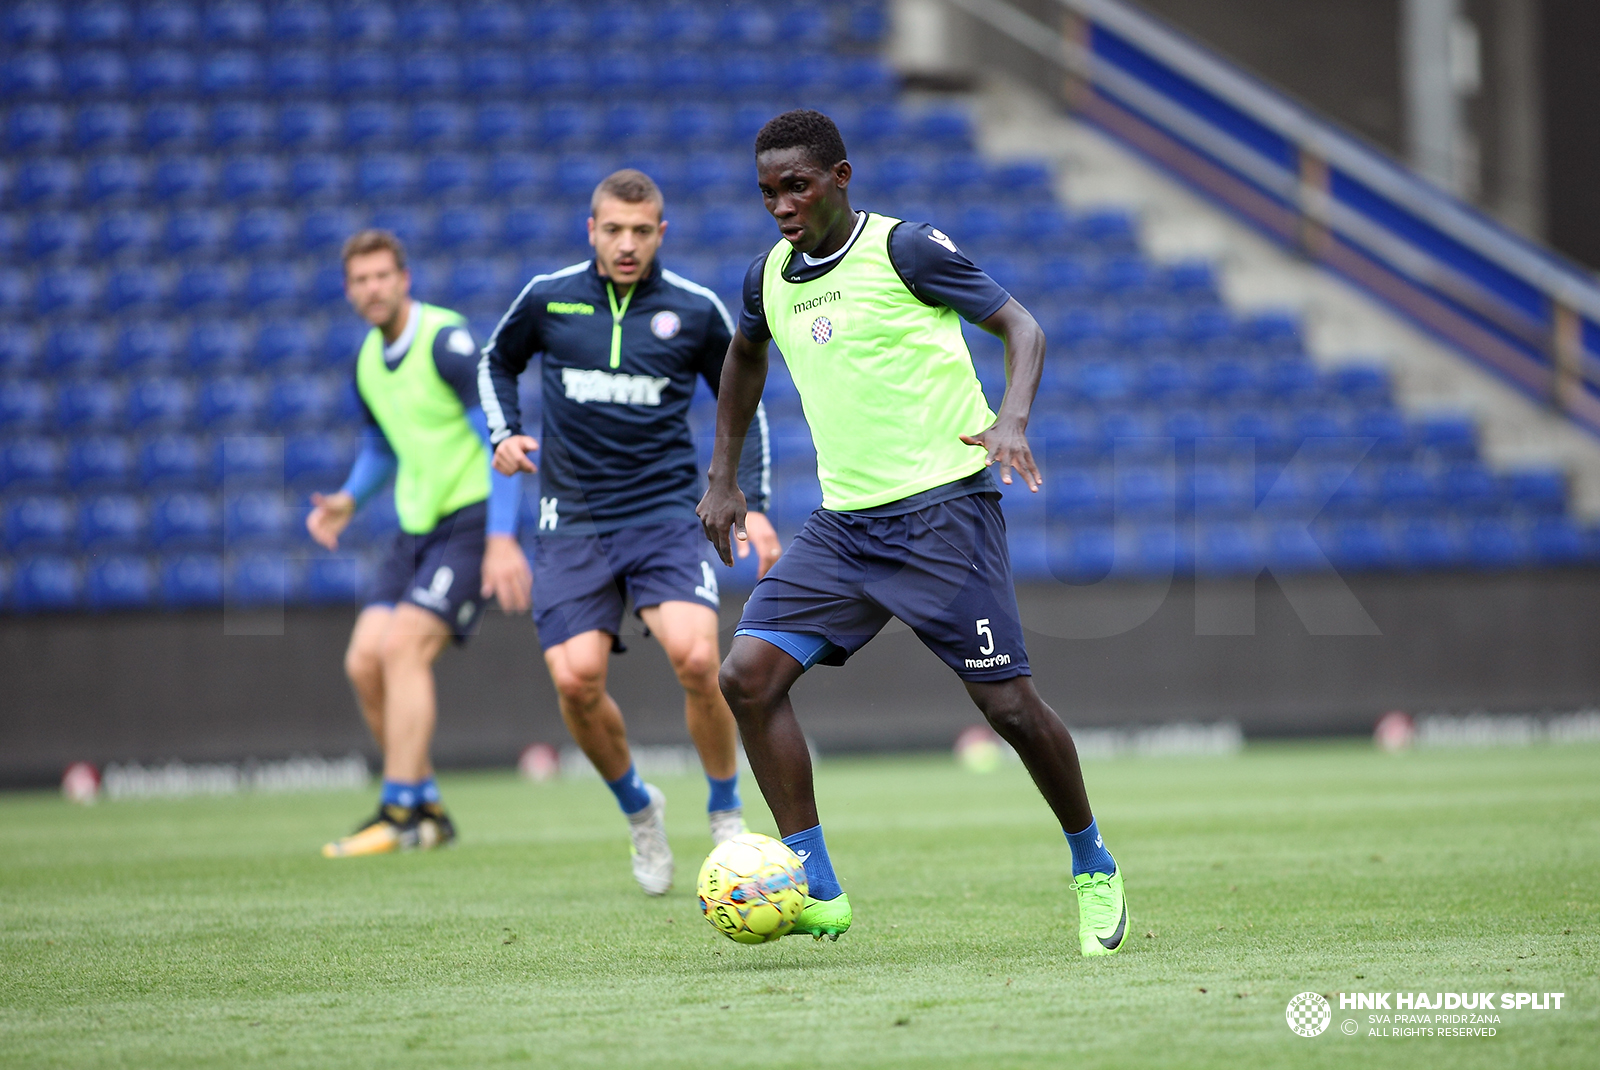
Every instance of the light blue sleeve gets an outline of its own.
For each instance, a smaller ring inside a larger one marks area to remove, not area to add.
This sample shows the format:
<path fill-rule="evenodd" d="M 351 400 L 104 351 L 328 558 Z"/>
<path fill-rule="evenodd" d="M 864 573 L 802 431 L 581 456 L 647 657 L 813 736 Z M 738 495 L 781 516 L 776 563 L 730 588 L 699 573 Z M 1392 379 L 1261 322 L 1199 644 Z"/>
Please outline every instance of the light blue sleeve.
<path fill-rule="evenodd" d="M 359 509 L 395 475 L 398 464 L 397 457 L 383 432 L 374 426 L 368 426 L 363 437 L 362 447 L 341 490 L 353 496 Z"/>
<path fill-rule="evenodd" d="M 487 419 L 482 407 L 472 407 L 466 414 L 469 421 L 485 445 L 490 457 L 490 476 L 491 486 L 488 504 L 487 533 L 491 535 L 503 534 L 514 536 L 517 532 L 521 493 L 521 473 L 507 477 L 494 469 L 492 461 L 496 447 L 491 443 Z"/>

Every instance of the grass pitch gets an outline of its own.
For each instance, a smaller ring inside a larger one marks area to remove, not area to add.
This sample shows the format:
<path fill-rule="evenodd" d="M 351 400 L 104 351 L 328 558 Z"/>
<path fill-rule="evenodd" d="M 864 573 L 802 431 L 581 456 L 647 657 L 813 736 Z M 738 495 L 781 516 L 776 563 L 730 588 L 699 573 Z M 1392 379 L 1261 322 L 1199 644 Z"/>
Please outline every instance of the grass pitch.
<path fill-rule="evenodd" d="M 1100 824 L 1126 873 L 1134 933 L 1122 955 L 1093 961 L 1077 956 L 1067 848 L 1020 767 L 977 776 L 942 758 L 826 761 L 818 770 L 819 797 L 836 865 L 856 907 L 855 929 L 835 945 L 798 937 L 751 949 L 724 940 L 699 917 L 692 880 L 707 849 L 703 780 L 668 778 L 669 825 L 679 862 L 677 889 L 660 901 L 643 897 L 629 876 L 624 823 L 598 781 L 519 782 L 508 775 L 455 775 L 442 782 L 465 839 L 448 852 L 326 862 L 316 849 L 369 810 L 368 793 L 107 803 L 84 810 L 43 794 L 0 796 L 0 1064 L 9 1067 L 605 1067 L 810 1066 L 814 1067 L 1307 1066 L 1597 1066 L 1600 1057 L 1600 747 L 1381 755 L 1362 745 L 1254 746 L 1237 758 L 1116 760 L 1087 767 Z M 1564 991 L 1562 1011 L 1501 1011 L 1495 1037 L 1371 1037 L 1366 1013 L 1338 1011 L 1338 991 Z M 1284 1021 L 1288 998 L 1306 989 L 1334 996 L 1333 1028 L 1312 1040 L 1293 1035 Z M 753 828 L 773 831 L 748 777 L 744 793 Z"/>

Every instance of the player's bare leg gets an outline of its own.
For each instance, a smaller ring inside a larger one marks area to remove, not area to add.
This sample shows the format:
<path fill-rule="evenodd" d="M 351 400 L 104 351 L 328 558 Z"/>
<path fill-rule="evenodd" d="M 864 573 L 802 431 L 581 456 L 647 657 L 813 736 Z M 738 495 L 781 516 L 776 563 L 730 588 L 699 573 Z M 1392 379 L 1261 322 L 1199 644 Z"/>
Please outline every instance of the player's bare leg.
<path fill-rule="evenodd" d="M 358 617 L 345 655 L 345 670 L 357 697 L 363 717 L 380 749 L 384 746 L 383 716 L 384 710 L 384 684 L 382 654 L 383 642 L 393 611 L 389 606 L 368 606 Z"/>
<path fill-rule="evenodd" d="M 717 682 L 719 666 L 718 615 L 710 606 L 686 601 L 669 601 L 641 610 L 641 616 L 661 644 L 684 691 L 686 723 L 709 783 L 708 820 L 714 845 L 746 831 L 737 789 L 737 725 Z"/>
<path fill-rule="evenodd" d="M 401 604 L 394 610 L 382 649 L 384 676 L 384 774 L 386 779 L 419 782 L 432 774 L 430 748 L 436 722 L 436 692 L 432 665 L 451 639 L 448 625 L 435 614 L 409 604 Z"/>
<path fill-rule="evenodd" d="M 995 731 L 1015 750 L 1064 829 L 1085 829 L 1093 819 L 1076 749 L 1070 734 L 1060 718 L 1039 696 L 1029 675 L 998 682 L 965 682 L 967 691 Z"/>
<path fill-rule="evenodd" d="M 652 785 L 645 784 L 634 769 L 621 710 L 605 688 L 612 636 L 596 629 L 571 638 L 545 651 L 547 665 L 558 694 L 558 702 L 568 730 L 617 798 L 629 820 L 635 878 L 648 895 L 661 895 L 672 887 L 673 859 L 665 835 L 663 795 Z"/>
<path fill-rule="evenodd" d="M 810 754 L 788 694 L 805 669 L 793 656 L 764 640 L 746 635 L 735 635 L 718 681 L 738 724 L 750 765 L 786 844 L 796 851 L 806 869 L 809 887 L 806 906 L 791 933 L 836 939 L 850 928 L 852 918 L 849 900 L 838 884 L 825 844 L 816 807 Z"/>

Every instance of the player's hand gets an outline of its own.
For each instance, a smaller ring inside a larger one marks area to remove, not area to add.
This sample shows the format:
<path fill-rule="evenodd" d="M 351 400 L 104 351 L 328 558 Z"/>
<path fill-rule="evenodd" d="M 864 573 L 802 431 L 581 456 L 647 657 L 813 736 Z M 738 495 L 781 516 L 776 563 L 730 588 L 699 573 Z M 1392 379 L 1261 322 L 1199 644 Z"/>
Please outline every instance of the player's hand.
<path fill-rule="evenodd" d="M 525 435 L 513 435 L 501 441 L 496 448 L 493 460 L 493 467 L 502 474 L 510 476 L 522 472 L 534 473 L 538 470 L 527 454 L 539 449 L 539 444 L 533 437 Z"/>
<path fill-rule="evenodd" d="M 1029 447 L 1023 427 L 1015 421 L 1002 418 L 976 435 L 959 435 L 962 443 L 984 447 L 986 451 L 986 466 L 998 463 L 1002 483 L 1012 484 L 1011 469 L 1015 470 L 1031 491 L 1036 493 L 1043 480 Z"/>
<path fill-rule="evenodd" d="M 339 537 L 355 515 L 356 503 L 354 497 L 344 490 L 328 495 L 314 493 L 310 496 L 313 508 L 306 518 L 306 526 L 309 533 L 316 542 L 331 551 L 337 550 Z"/>
<path fill-rule="evenodd" d="M 758 579 L 762 578 L 781 555 L 782 549 L 779 538 L 770 521 L 762 512 L 747 512 L 745 529 L 738 544 L 738 556 L 741 560 L 748 557 L 753 545 L 758 557 Z"/>
<path fill-rule="evenodd" d="M 509 615 L 525 612 L 530 608 L 532 579 L 531 571 L 524 552 L 514 536 L 502 534 L 492 534 L 487 536 L 482 566 L 482 579 L 481 596 L 486 599 L 492 597 L 498 602 L 503 612 Z"/>
<path fill-rule="evenodd" d="M 730 528 L 742 543 L 749 538 L 746 525 L 747 509 L 745 497 L 735 484 L 720 486 L 714 481 L 708 488 L 696 510 L 708 539 L 713 545 L 723 563 L 731 567 L 734 563 L 730 538 Z"/>

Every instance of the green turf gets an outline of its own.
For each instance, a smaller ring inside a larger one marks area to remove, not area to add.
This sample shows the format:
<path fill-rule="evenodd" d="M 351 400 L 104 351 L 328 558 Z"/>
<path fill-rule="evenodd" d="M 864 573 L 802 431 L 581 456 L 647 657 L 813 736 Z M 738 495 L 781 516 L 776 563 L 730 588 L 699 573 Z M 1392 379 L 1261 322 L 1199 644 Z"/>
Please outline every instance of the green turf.
<path fill-rule="evenodd" d="M 1380 755 L 1355 744 L 1254 747 L 1238 758 L 1114 760 L 1087 767 L 1101 825 L 1126 874 L 1135 931 L 1123 955 L 1091 961 L 1077 955 L 1066 846 L 1018 767 L 977 776 L 941 758 L 829 761 L 818 769 L 819 794 L 834 857 L 855 906 L 855 928 L 836 945 L 795 938 L 755 949 L 729 943 L 700 918 L 691 885 L 706 849 L 702 781 L 666 779 L 679 885 L 665 900 L 646 900 L 630 880 L 622 820 L 596 780 L 527 784 L 501 774 L 446 777 L 443 787 L 465 837 L 452 851 L 330 862 L 315 851 L 371 805 L 365 793 L 110 803 L 80 809 L 43 794 L 0 796 L 0 1067 L 484 1067 L 514 1064 L 593 1067 L 1344 1066 L 1600 1066 L 1600 747 Z M 1565 991 L 1562 1012 L 1503 1011 L 1495 1038 L 1347 1038 L 1338 1026 L 1305 1040 L 1287 1030 L 1283 1008 L 1297 991 Z"/>

